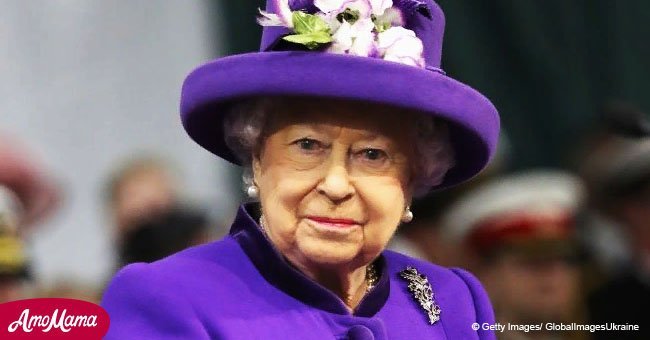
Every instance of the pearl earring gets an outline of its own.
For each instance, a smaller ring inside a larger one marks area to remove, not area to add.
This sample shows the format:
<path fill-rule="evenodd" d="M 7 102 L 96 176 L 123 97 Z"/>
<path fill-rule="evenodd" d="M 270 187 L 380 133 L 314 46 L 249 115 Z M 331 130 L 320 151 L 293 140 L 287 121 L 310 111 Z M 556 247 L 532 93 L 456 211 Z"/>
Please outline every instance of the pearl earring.
<path fill-rule="evenodd" d="M 258 198 L 259 194 L 259 188 L 254 184 L 252 184 L 248 186 L 247 191 L 247 195 L 251 198 L 256 199 L 254 198 Z"/>
<path fill-rule="evenodd" d="M 408 223 L 412 221 L 414 216 L 413 215 L 412 211 L 411 211 L 409 206 L 407 206 L 402 216 L 401 221 L 404 223 Z"/>

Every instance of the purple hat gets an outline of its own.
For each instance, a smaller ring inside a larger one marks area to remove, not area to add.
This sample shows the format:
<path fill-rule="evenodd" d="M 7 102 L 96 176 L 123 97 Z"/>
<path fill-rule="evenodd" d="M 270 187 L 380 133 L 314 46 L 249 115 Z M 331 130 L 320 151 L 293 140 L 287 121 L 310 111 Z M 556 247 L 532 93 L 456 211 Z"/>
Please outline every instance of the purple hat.
<path fill-rule="evenodd" d="M 444 14 L 438 5 L 430 0 L 268 0 L 266 11 L 262 11 L 259 21 L 264 27 L 260 52 L 236 55 L 217 59 L 199 67 L 188 75 L 183 85 L 181 100 L 181 117 L 183 125 L 191 138 L 207 150 L 235 164 L 240 162 L 224 142 L 223 119 L 231 104 L 240 99 L 258 96 L 310 96 L 371 102 L 420 111 L 448 122 L 449 134 L 455 157 L 455 166 L 451 168 L 438 188 L 448 187 L 471 178 L 484 168 L 495 152 L 500 126 L 498 113 L 492 103 L 476 90 L 447 76 L 440 67 L 444 26 Z M 370 39 L 363 39 L 361 26 L 365 17 L 372 18 Z M 402 46 L 406 46 L 417 53 L 402 55 Z M 340 5 L 338 9 L 326 7 Z M 357 46 L 350 46 L 352 40 Z"/>

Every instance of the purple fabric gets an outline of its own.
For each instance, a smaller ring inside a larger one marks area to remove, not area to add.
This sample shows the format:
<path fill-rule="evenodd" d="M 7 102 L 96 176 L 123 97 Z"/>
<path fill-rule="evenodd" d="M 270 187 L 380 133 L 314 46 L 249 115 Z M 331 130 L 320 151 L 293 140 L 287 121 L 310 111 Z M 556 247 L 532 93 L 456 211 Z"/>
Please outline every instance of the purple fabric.
<path fill-rule="evenodd" d="M 431 18 L 431 13 L 430 15 L 429 7 L 424 0 L 393 0 L 393 4 L 401 10 L 406 12 L 412 14 L 417 11 L 424 11 L 422 14 L 426 15 L 427 17 Z"/>
<path fill-rule="evenodd" d="M 321 286 L 305 277 L 290 266 L 270 246 L 247 210 L 242 206 L 229 235 L 220 241 L 189 249 L 152 264 L 132 264 L 120 271 L 109 285 L 102 302 L 112 319 L 106 339 L 451 339 L 496 339 L 493 332 L 476 332 L 471 329 L 472 323 L 495 323 L 490 303 L 480 283 L 470 274 L 459 269 L 450 270 L 388 251 L 382 254 L 380 283 L 362 300 L 359 312 L 351 314 L 346 311 L 341 300 Z M 406 289 L 406 282 L 397 274 L 407 266 L 413 266 L 428 277 L 441 310 L 441 320 L 430 326 L 425 314 Z"/>
<path fill-rule="evenodd" d="M 289 0 L 289 7 L 290 7 L 292 11 L 298 10 L 302 10 L 308 13 L 314 13 L 318 11 L 317 7 L 313 5 L 314 1 L 315 0 Z M 271 0 L 274 1 L 278 1 L 276 0 Z"/>
<path fill-rule="evenodd" d="M 209 151 L 235 164 L 240 163 L 225 144 L 223 137 L 223 117 L 234 100 L 262 95 L 295 96 L 311 96 L 365 101 L 418 110 L 424 113 L 444 119 L 450 124 L 450 136 L 456 159 L 455 165 L 436 189 L 448 187 L 471 178 L 485 167 L 496 150 L 500 125 L 498 113 L 490 101 L 477 91 L 435 70 L 439 69 L 442 50 L 442 40 L 445 22 L 442 10 L 431 0 L 395 1 L 396 4 L 410 10 L 407 20 L 407 28 L 413 29 L 424 42 L 424 52 L 428 70 L 379 59 L 333 54 L 315 51 L 269 51 L 282 36 L 289 33 L 287 29 L 279 27 L 264 27 L 261 52 L 238 55 L 222 58 L 201 66 L 189 74 L 183 85 L 180 108 L 183 126 L 192 139 Z M 274 1 L 267 1 L 267 11 L 275 12 Z"/>

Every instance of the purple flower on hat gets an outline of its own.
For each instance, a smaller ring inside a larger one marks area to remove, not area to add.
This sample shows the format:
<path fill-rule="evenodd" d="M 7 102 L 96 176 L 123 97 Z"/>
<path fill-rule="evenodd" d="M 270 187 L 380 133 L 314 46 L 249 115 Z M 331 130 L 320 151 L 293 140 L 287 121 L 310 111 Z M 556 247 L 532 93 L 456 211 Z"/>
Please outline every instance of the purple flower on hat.
<path fill-rule="evenodd" d="M 403 27 L 405 21 L 402 12 L 393 6 L 393 0 L 314 0 L 313 4 L 319 11 L 313 14 L 304 12 L 300 10 L 291 11 L 288 0 L 275 0 L 273 4 L 277 13 L 271 13 L 260 11 L 259 23 L 263 26 L 281 26 L 291 29 L 293 33 L 282 38 L 290 42 L 303 45 L 310 49 L 316 49 L 325 44 L 329 44 L 325 52 L 330 53 L 379 58 L 390 61 L 423 68 L 425 67 L 422 42 L 414 32 Z"/>
<path fill-rule="evenodd" d="M 423 50 L 423 45 L 421 40 L 415 36 L 415 33 L 402 27 L 392 27 L 385 31 L 378 34 L 378 49 L 384 60 L 392 61 L 404 64 L 421 67 L 425 67 L 425 62 L 422 56 Z"/>

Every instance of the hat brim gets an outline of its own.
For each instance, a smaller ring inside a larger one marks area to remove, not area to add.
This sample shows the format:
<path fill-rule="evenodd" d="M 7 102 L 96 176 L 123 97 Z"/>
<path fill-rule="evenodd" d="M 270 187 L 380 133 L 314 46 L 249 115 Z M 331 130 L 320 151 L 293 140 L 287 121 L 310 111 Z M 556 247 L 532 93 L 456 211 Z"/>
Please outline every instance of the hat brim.
<path fill-rule="evenodd" d="M 326 53 L 295 51 L 280 51 L 243 54 L 218 59 L 201 66 L 188 75 L 183 85 L 180 109 L 183 126 L 192 139 L 209 151 L 230 162 L 239 164 L 238 160 L 225 144 L 223 136 L 223 119 L 232 101 L 255 96 L 311 96 L 372 102 L 420 111 L 448 122 L 450 139 L 454 150 L 455 164 L 436 189 L 445 188 L 464 181 L 479 173 L 488 163 L 495 151 L 498 138 L 500 124 L 497 111 L 490 101 L 474 89 L 440 73 L 380 59 Z"/>

